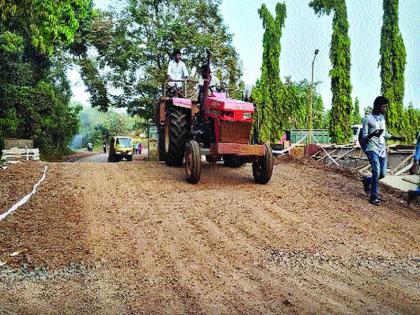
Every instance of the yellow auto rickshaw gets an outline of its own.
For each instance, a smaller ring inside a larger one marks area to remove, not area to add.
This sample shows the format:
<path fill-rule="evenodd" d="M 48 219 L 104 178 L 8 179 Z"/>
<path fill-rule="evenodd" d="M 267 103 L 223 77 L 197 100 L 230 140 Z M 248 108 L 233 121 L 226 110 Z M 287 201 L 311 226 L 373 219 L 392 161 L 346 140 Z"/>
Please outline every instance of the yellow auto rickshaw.
<path fill-rule="evenodd" d="M 112 137 L 110 145 L 109 153 L 108 162 L 116 162 L 121 160 L 124 158 L 128 161 L 132 161 L 133 157 L 133 139 L 129 137 L 121 136 L 114 136 L 116 137 Z"/>

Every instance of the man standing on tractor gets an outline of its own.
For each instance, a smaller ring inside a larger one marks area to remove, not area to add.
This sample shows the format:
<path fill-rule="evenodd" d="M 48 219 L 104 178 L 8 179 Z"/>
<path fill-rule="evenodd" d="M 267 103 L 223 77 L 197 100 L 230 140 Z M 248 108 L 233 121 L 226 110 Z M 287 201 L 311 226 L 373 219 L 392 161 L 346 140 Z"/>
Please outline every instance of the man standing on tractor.
<path fill-rule="evenodd" d="M 188 79 L 189 75 L 185 64 L 181 59 L 181 52 L 179 49 L 175 49 L 173 53 L 174 57 L 174 60 L 171 60 L 168 65 L 167 76 L 168 81 L 173 81 L 184 80 Z M 168 84 L 169 86 L 177 89 L 182 88 L 182 82 L 169 82 Z"/>
<path fill-rule="evenodd" d="M 388 140 L 403 140 L 403 137 L 393 136 L 386 131 L 386 127 L 384 114 L 386 113 L 389 102 L 388 99 L 382 96 L 379 96 L 375 99 L 372 113 L 363 119 L 363 126 L 361 132 L 360 144 L 362 149 L 366 154 L 371 165 L 372 172 L 372 176 L 363 178 L 364 191 L 371 194 L 370 203 L 379 206 L 384 199 L 379 196 L 379 180 L 385 177 L 387 168 L 386 146 L 385 141 Z"/>
<path fill-rule="evenodd" d="M 203 89 L 205 80 L 209 80 L 206 78 L 209 77 L 210 82 L 210 86 L 220 86 L 220 82 L 218 78 L 217 77 L 213 75 L 213 71 L 211 69 L 211 64 L 210 66 L 210 70 L 208 64 L 205 64 L 200 67 L 200 72 L 201 76 L 198 83 L 199 87 L 198 101 L 200 105 L 202 105 Z"/>

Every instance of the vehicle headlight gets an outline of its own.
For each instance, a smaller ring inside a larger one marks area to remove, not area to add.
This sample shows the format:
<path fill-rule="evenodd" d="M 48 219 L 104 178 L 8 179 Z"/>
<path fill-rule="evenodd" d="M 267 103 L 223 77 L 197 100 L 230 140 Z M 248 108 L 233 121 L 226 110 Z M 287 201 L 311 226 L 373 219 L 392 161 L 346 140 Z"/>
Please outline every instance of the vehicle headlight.
<path fill-rule="evenodd" d="M 252 117 L 252 113 L 246 112 L 247 113 L 243 113 L 243 119 L 251 119 Z"/>

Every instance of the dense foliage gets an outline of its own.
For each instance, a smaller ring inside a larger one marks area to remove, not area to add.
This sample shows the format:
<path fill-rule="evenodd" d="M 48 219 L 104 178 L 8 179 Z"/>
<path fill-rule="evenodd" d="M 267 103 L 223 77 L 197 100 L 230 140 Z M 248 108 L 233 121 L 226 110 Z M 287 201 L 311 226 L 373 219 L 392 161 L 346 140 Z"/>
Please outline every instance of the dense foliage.
<path fill-rule="evenodd" d="M 351 136 L 351 131 L 349 121 L 351 120 L 352 106 L 352 101 L 351 96 L 352 88 L 350 78 L 350 69 L 351 65 L 350 58 L 350 39 L 348 35 L 349 24 L 347 17 L 347 10 L 345 0 L 312 0 L 308 5 L 314 9 L 316 14 L 320 15 L 324 14 L 328 15 L 333 14 L 333 31 L 330 50 L 330 57 L 333 67 L 330 71 L 331 81 L 331 88 L 333 96 L 332 100 L 331 119 L 329 129 L 332 140 L 337 143 L 348 143 Z"/>
<path fill-rule="evenodd" d="M 360 114 L 360 106 L 359 99 L 356 97 L 354 104 L 354 106 L 351 117 L 351 123 L 352 125 L 357 124 L 361 124 L 362 122 L 362 118 Z"/>
<path fill-rule="evenodd" d="M 275 142 L 281 137 L 285 119 L 285 114 L 283 106 L 284 102 L 282 98 L 283 94 L 283 86 L 280 77 L 280 60 L 281 46 L 280 41 L 286 17 L 286 5 L 283 3 L 277 3 L 275 10 L 276 14 L 274 18 L 264 3 L 258 11 L 264 27 L 263 44 L 263 59 L 261 69 L 261 78 L 257 82 L 252 94 L 252 99 L 255 103 L 257 107 L 257 112 L 256 131 L 258 135 L 259 141 L 268 141 Z"/>
<path fill-rule="evenodd" d="M 24 5 L 18 2 L 0 1 L 0 149 L 5 137 L 34 138 L 35 145 L 41 149 L 42 158 L 56 158 L 66 151 L 68 143 L 78 127 L 77 108 L 70 108 L 69 103 L 71 95 L 70 85 L 66 77 L 67 60 L 65 50 L 72 41 L 79 27 L 79 22 L 91 15 L 92 0 L 63 0 L 59 1 L 45 0 L 30 0 Z"/>
<path fill-rule="evenodd" d="M 405 112 L 407 122 L 407 126 L 404 133 L 403 133 L 406 139 L 406 143 L 412 144 L 416 142 L 417 138 L 416 137 L 417 133 L 420 132 L 420 109 L 416 108 L 415 109 L 413 105 L 411 102 Z"/>
<path fill-rule="evenodd" d="M 59 45 L 71 43 L 79 26 L 80 21 L 86 18 L 91 11 L 92 5 L 92 0 L 37 0 L 15 1 L 0 0 L 0 15 L 1 29 L 15 34 L 22 37 L 35 48 L 38 52 L 52 54 Z"/>
<path fill-rule="evenodd" d="M 403 101 L 404 95 L 404 73 L 406 62 L 406 53 L 403 39 L 398 26 L 398 0 L 383 0 L 383 23 L 381 33 L 380 59 L 381 75 L 381 91 L 383 95 L 389 99 L 390 103 L 386 116 L 387 122 L 387 126 L 390 132 L 396 134 L 406 133 L 408 126 L 407 115 L 404 111 Z"/>

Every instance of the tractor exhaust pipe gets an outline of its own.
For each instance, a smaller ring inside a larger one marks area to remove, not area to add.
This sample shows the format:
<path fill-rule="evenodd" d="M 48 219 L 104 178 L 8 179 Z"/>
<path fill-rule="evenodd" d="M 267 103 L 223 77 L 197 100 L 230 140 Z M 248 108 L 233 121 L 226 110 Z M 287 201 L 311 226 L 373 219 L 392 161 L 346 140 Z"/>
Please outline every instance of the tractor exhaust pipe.
<path fill-rule="evenodd" d="M 206 67 L 202 74 L 204 81 L 203 86 L 203 90 L 200 107 L 201 107 L 201 110 L 204 110 L 204 106 L 208 97 L 208 93 L 211 79 L 211 71 L 210 67 L 211 61 L 211 53 L 209 49 L 206 49 L 207 57 L 207 64 L 205 65 Z"/>

